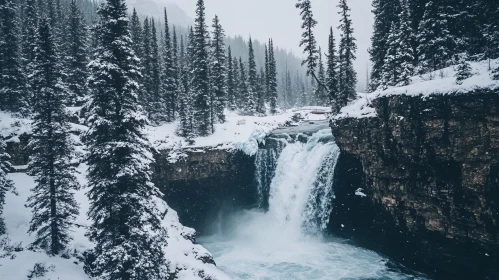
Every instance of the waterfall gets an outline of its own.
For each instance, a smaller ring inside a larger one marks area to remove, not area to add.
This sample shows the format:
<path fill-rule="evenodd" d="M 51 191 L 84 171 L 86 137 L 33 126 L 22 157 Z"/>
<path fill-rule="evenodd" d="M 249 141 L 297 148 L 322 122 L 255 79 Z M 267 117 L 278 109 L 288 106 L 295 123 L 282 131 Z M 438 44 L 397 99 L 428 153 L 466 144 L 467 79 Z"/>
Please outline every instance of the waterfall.
<path fill-rule="evenodd" d="M 255 175 L 262 206 L 256 209 L 239 211 L 224 219 L 228 226 L 221 232 L 214 236 L 201 239 L 201 243 L 207 247 L 214 256 L 219 267 L 234 280 L 252 279 L 257 280 L 311 280 L 371 279 L 376 280 L 408 280 L 417 278 L 405 275 L 387 267 L 385 259 L 373 252 L 358 248 L 335 238 L 322 235 L 328 224 L 333 204 L 333 181 L 335 166 L 340 154 L 339 149 L 334 142 L 330 130 L 322 130 L 310 136 L 300 134 L 295 137 L 269 139 L 256 155 L 257 169 Z"/>
<path fill-rule="evenodd" d="M 272 143 L 270 148 L 263 148 L 258 150 L 255 161 L 256 171 L 255 177 L 258 194 L 258 203 L 260 208 L 263 209 L 268 210 L 268 203 L 270 187 L 275 171 L 277 165 L 277 161 L 282 151 L 287 144 L 287 141 L 283 139 L 270 139 L 266 142 L 270 142 Z"/>
<path fill-rule="evenodd" d="M 337 160 L 340 154 L 339 149 L 333 141 L 330 130 L 326 129 L 318 132 L 310 137 L 302 135 L 296 137 L 302 141 L 291 141 L 281 140 L 282 144 L 273 149 L 261 149 L 256 157 L 258 187 L 262 205 L 268 205 L 268 215 L 274 216 L 279 224 L 287 231 L 292 232 L 296 235 L 307 234 L 317 235 L 326 229 L 329 219 L 329 215 L 332 209 L 333 183 L 333 175 Z"/>

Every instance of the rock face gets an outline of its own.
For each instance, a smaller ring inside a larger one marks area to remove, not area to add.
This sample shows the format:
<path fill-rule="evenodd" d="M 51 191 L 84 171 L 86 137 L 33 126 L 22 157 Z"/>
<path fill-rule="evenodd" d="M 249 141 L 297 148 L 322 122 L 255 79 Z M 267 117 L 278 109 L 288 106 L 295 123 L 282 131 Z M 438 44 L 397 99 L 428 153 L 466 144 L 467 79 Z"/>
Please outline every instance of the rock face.
<path fill-rule="evenodd" d="M 164 151 L 157 155 L 154 167 L 154 183 L 165 193 L 165 199 L 169 206 L 178 212 L 182 224 L 194 228 L 201 234 L 211 234 L 223 225 L 225 215 L 233 212 L 238 209 L 248 208 L 256 205 L 258 197 L 257 191 L 254 185 L 254 176 L 255 172 L 254 157 L 247 156 L 243 152 L 205 148 L 200 151 L 186 151 L 187 157 L 174 163 L 168 161 L 168 151 Z"/>
<path fill-rule="evenodd" d="M 378 117 L 357 119 L 351 118 L 336 120 L 332 123 L 332 129 L 342 153 L 336 172 L 336 200 L 330 226 L 332 231 L 347 237 L 352 237 L 362 245 L 379 250 L 413 268 L 425 271 L 436 278 L 447 279 L 499 279 L 499 146 L 499 93 L 481 90 L 472 93 L 451 95 L 436 95 L 427 97 L 395 96 L 378 98 L 372 102 Z M 360 188 L 363 195 L 354 194 Z"/>

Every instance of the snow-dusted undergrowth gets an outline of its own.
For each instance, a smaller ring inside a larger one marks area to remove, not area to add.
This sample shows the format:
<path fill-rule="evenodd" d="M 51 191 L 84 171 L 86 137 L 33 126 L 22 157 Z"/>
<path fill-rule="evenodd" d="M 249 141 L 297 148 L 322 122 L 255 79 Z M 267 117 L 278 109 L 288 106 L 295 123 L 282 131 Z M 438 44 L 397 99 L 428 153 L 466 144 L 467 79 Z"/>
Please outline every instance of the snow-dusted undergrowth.
<path fill-rule="evenodd" d="M 457 84 L 455 76 L 456 72 L 453 66 L 419 76 L 413 77 L 410 85 L 406 86 L 390 88 L 386 90 L 379 90 L 370 94 L 362 93 L 358 93 L 358 99 L 354 100 L 341 110 L 340 114 L 334 117 L 335 119 L 350 118 L 376 117 L 376 112 L 370 105 L 375 98 L 397 95 L 420 96 L 423 98 L 433 95 L 458 94 L 470 92 L 480 89 L 489 89 L 493 90 L 499 88 L 499 81 L 493 80 L 489 68 L 489 61 L 470 62 L 473 76 L 463 81 L 463 84 Z M 492 60 L 490 63 L 491 68 L 493 69 L 499 66 L 499 60 Z"/>

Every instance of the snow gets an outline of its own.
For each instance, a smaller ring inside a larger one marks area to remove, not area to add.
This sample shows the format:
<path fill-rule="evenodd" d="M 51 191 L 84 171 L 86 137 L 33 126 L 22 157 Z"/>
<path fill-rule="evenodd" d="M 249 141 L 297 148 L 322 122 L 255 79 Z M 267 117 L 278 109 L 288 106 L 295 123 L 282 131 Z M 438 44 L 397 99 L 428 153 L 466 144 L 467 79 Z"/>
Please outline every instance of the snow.
<path fill-rule="evenodd" d="M 271 132 L 275 129 L 284 125 L 291 120 L 294 115 L 299 114 L 304 118 L 304 121 L 321 120 L 326 120 L 328 109 L 324 107 L 305 107 L 301 109 L 289 110 L 285 111 L 278 115 L 261 117 L 257 116 L 242 116 L 230 111 L 226 111 L 227 122 L 223 124 L 215 124 L 215 133 L 207 137 L 199 137 L 194 139 L 194 144 L 190 145 L 187 143 L 186 139 L 175 134 L 179 122 L 161 125 L 157 127 L 148 127 L 148 137 L 155 147 L 159 150 L 171 150 L 169 157 L 170 162 L 174 162 L 185 156 L 182 152 L 186 149 L 208 148 L 234 150 L 240 150 L 249 155 L 255 155 L 258 149 L 258 144 Z"/>
<path fill-rule="evenodd" d="M 473 76 L 463 81 L 463 84 L 457 84 L 455 76 L 456 72 L 453 66 L 422 75 L 413 77 L 410 85 L 399 87 L 393 87 L 386 90 L 379 90 L 369 94 L 363 93 L 358 93 L 358 98 L 347 105 L 346 107 L 342 108 L 339 114 L 332 119 L 357 118 L 376 117 L 375 109 L 371 106 L 371 102 L 377 98 L 398 95 L 419 96 L 425 98 L 431 95 L 460 94 L 474 91 L 480 89 L 487 89 L 494 90 L 499 88 L 499 81 L 493 80 L 489 68 L 489 60 L 477 62 L 469 62 L 472 69 Z M 499 59 L 490 61 L 491 68 L 493 69 L 499 66 Z"/>
<path fill-rule="evenodd" d="M 364 193 L 362 188 L 358 188 L 355 192 L 356 197 L 357 196 L 365 197 L 368 196 Z"/>
<path fill-rule="evenodd" d="M 77 217 L 73 227 L 73 239 L 69 245 L 67 258 L 49 256 L 43 251 L 30 249 L 29 245 L 35 240 L 28 232 L 32 212 L 24 206 L 34 186 L 33 178 L 22 172 L 27 166 L 18 166 L 9 176 L 14 182 L 17 192 L 7 194 L 4 212 L 7 234 L 0 237 L 0 279 L 26 279 L 36 264 L 42 264 L 47 270 L 46 274 L 38 279 L 61 279 L 90 280 L 83 270 L 83 265 L 80 260 L 82 252 L 94 246 L 85 235 L 91 223 L 87 217 L 89 203 L 86 193 L 89 189 L 82 189 L 75 192 L 75 198 L 80 205 L 80 213 Z M 298 119 L 308 122 L 327 119 L 328 108 L 320 107 L 308 107 L 300 109 L 284 111 L 277 115 L 263 117 L 251 116 L 240 116 L 233 112 L 227 112 L 227 123 L 217 124 L 215 133 L 208 137 L 199 137 L 194 139 L 194 144 L 189 145 L 185 139 L 174 134 L 178 123 L 167 124 L 157 127 L 147 127 L 148 138 L 157 149 L 170 149 L 170 161 L 176 161 L 185 156 L 185 149 L 196 152 L 202 152 L 206 148 L 240 150 L 250 155 L 256 154 L 259 145 L 270 132 L 279 127 L 293 124 L 293 117 L 299 115 Z M 181 225 L 177 213 L 162 201 L 155 201 L 163 211 L 168 210 L 162 223 L 168 232 L 168 246 L 163 249 L 169 263 L 170 269 L 178 272 L 178 279 L 183 280 L 207 279 L 220 280 L 231 279 L 213 264 L 206 264 L 202 260 L 211 259 L 211 255 L 203 246 L 194 243 L 195 231 Z M 16 142 L 21 134 L 31 132 L 31 120 L 0 111 L 0 135 L 9 141 Z M 84 147 L 79 138 L 88 130 L 86 126 L 70 123 L 72 135 L 78 153 L 84 153 Z M 77 178 L 82 186 L 86 185 L 87 166 L 79 163 Z M 77 114 L 79 108 L 69 108 L 70 113 Z"/>
<path fill-rule="evenodd" d="M 23 173 L 12 173 L 8 175 L 14 182 L 18 194 L 10 193 L 6 194 L 6 203 L 4 207 L 4 214 L 7 231 L 7 235 L 1 237 L 11 246 L 2 246 L 0 241 L 0 279 L 6 279 L 19 280 L 26 279 L 30 272 L 37 263 L 42 263 L 48 270 L 45 276 L 36 278 L 42 280 L 57 279 L 90 280 L 83 270 L 83 265 L 77 257 L 87 249 L 92 248 L 92 244 L 85 235 L 87 227 L 91 224 L 86 215 L 89 208 L 89 201 L 85 194 L 87 190 L 83 189 L 75 192 L 75 199 L 80 203 L 80 214 L 73 225 L 73 240 L 68 247 L 69 254 L 68 258 L 48 256 L 44 251 L 33 251 L 28 249 L 30 243 L 34 241 L 34 236 L 27 234 L 31 217 L 31 211 L 24 206 L 34 184 L 33 178 Z M 181 225 L 177 214 L 173 209 L 168 208 L 168 212 L 162 223 L 168 230 L 168 245 L 164 250 L 167 258 L 171 261 L 170 267 L 173 271 L 180 269 L 179 280 L 188 280 L 203 279 L 200 275 L 216 280 L 226 280 L 230 279 L 213 264 L 205 264 L 199 259 L 212 256 L 205 248 L 192 242 L 195 232 L 194 230 Z M 86 185 L 86 165 L 81 164 L 76 175 L 81 185 Z M 168 207 L 163 201 L 157 201 L 162 204 L 164 211 Z M 21 248 L 19 252 L 8 247 Z"/>
<path fill-rule="evenodd" d="M 31 121 L 15 115 L 6 112 L 0 111 L 0 137 L 6 138 L 8 142 L 9 141 L 15 142 L 19 139 L 15 137 L 20 135 L 24 133 L 31 133 Z"/>

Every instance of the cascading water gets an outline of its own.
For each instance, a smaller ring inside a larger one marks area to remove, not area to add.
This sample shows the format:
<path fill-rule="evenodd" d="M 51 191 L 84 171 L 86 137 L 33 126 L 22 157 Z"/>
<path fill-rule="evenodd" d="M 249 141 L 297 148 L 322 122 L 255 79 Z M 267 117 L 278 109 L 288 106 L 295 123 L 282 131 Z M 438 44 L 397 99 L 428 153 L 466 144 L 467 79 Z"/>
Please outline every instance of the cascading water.
<path fill-rule="evenodd" d="M 279 140 L 270 148 L 260 150 L 256 158 L 257 171 L 255 175 L 262 208 L 236 213 L 229 219 L 230 229 L 209 238 L 200 239 L 201 243 L 212 252 L 219 267 L 234 279 L 277 280 L 305 279 L 309 280 L 360 279 L 416 279 L 414 277 L 389 269 L 384 259 L 376 253 L 352 246 L 341 240 L 324 237 L 322 233 L 326 229 L 333 204 L 333 175 L 340 152 L 333 140 L 330 130 L 321 130 L 310 137 L 299 134 L 294 141 Z"/>
<path fill-rule="evenodd" d="M 298 142 L 287 145 L 280 154 L 274 176 L 270 187 L 269 206 L 269 214 L 275 217 L 283 228 L 297 235 L 306 234 L 318 234 L 326 228 L 332 207 L 332 194 L 333 174 L 339 154 L 339 148 L 331 140 L 331 132 L 326 129 L 313 135 L 306 143 Z M 300 138 L 308 139 L 300 134 Z"/>

